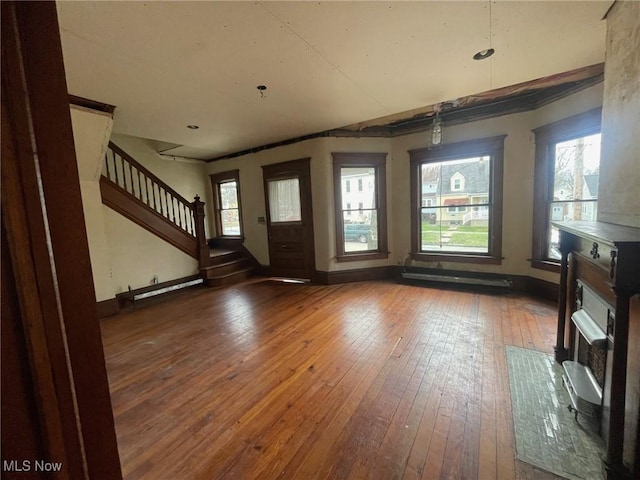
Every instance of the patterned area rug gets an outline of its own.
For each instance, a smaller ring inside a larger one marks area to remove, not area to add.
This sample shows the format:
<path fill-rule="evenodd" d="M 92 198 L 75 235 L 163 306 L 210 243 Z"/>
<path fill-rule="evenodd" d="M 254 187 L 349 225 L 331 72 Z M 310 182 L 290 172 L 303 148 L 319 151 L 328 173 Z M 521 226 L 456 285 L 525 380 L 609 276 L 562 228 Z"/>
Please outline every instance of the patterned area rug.
<path fill-rule="evenodd" d="M 571 402 L 562 382 L 562 367 L 547 354 L 517 347 L 507 346 L 506 351 L 516 443 L 517 459 L 571 480 L 599 480 L 603 478 L 602 463 L 604 452 L 603 442 L 594 430 L 593 423 L 580 414 L 577 421 L 567 407 Z"/>

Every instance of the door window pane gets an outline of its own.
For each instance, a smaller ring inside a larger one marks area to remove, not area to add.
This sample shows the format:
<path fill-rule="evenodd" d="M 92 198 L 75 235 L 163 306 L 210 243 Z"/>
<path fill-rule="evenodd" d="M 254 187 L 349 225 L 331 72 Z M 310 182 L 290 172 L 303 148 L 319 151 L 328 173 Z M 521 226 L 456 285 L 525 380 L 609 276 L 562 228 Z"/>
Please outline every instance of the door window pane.
<path fill-rule="evenodd" d="M 270 219 L 271 223 L 295 222 L 301 222 L 301 211 L 299 178 L 291 178 L 293 179 L 275 180 L 268 181 L 268 190 L 270 214 Z"/>

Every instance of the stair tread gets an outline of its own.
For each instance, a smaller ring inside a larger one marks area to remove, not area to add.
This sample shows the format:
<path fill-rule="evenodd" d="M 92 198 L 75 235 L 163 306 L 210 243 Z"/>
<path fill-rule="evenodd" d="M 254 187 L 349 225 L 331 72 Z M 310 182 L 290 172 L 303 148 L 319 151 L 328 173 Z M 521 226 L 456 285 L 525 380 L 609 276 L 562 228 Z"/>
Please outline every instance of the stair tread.
<path fill-rule="evenodd" d="M 239 250 L 225 249 L 210 249 L 210 258 L 241 253 Z"/>
<path fill-rule="evenodd" d="M 221 268 L 236 264 L 242 264 L 247 263 L 250 261 L 246 258 L 237 258 L 239 259 L 234 259 L 223 263 L 219 263 L 207 266 L 202 268 L 204 270 L 208 270 L 221 269 Z"/>

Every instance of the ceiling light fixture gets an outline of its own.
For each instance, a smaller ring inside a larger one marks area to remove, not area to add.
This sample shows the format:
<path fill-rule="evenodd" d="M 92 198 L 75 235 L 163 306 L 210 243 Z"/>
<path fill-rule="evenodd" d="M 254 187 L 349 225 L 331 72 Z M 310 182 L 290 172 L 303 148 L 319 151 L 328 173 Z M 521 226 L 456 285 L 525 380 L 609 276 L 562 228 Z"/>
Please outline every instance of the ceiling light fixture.
<path fill-rule="evenodd" d="M 442 141 L 442 122 L 440 116 L 439 118 L 439 113 L 441 104 L 437 104 L 435 108 L 435 117 L 432 125 L 431 134 L 431 145 L 434 146 L 440 145 Z"/>
<path fill-rule="evenodd" d="M 483 60 L 488 58 L 492 56 L 495 52 L 494 48 L 490 48 L 488 49 L 482 50 L 473 55 L 473 59 L 476 60 Z"/>
<path fill-rule="evenodd" d="M 194 124 L 190 124 L 190 125 L 185 126 L 189 129 L 195 130 L 199 129 L 199 126 Z"/>
<path fill-rule="evenodd" d="M 481 50 L 474 54 L 473 57 L 474 60 L 484 60 L 490 57 L 495 53 L 495 49 L 492 46 L 492 39 L 493 35 L 492 28 L 492 2 L 493 1 L 489 0 L 489 4 L 488 8 L 489 18 L 488 32 L 489 48 Z"/>

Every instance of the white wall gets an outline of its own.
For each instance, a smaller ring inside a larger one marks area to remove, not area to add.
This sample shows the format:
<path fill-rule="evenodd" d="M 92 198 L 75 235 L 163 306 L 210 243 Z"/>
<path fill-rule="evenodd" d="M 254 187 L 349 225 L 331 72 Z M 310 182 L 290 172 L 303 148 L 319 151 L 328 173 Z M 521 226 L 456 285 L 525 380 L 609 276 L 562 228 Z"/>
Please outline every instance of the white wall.
<path fill-rule="evenodd" d="M 198 273 L 198 262 L 191 257 L 108 207 L 103 206 L 104 225 L 107 232 L 108 248 L 112 272 L 112 280 L 114 288 L 111 298 L 117 294 L 128 290 L 128 286 L 134 289 L 150 285 L 154 282 L 154 275 L 161 282 L 177 279 Z"/>
<path fill-rule="evenodd" d="M 332 271 L 396 264 L 406 260 L 410 251 L 410 186 L 409 150 L 427 146 L 427 132 L 392 138 L 320 138 L 223 161 L 209 163 L 208 174 L 239 168 L 246 246 L 262 264 L 268 265 L 268 250 L 266 226 L 257 224 L 257 217 L 265 214 L 261 166 L 303 157 L 311 157 L 316 263 L 317 270 Z M 529 261 L 532 252 L 533 186 L 535 148 L 534 136 L 531 130 L 540 126 L 602 105 L 602 83 L 535 110 L 444 128 L 444 141 L 448 143 L 506 134 L 505 145 L 503 198 L 503 265 L 484 265 L 453 262 L 412 264 L 449 269 L 503 273 L 531 276 L 554 282 L 559 281 L 556 274 L 532 268 Z M 331 152 L 346 152 L 387 152 L 387 191 L 389 258 L 385 260 L 336 263 L 332 165 Z"/>
<path fill-rule="evenodd" d="M 99 183 L 105 153 L 113 125 L 113 115 L 80 107 L 71 106 L 71 114 L 80 178 L 84 214 L 90 253 L 94 285 L 97 301 L 112 299 L 116 294 L 127 290 L 130 285 L 133 289 L 151 285 L 156 277 L 159 282 L 172 280 L 197 273 L 198 269 L 197 261 L 109 208 L 102 204 Z M 147 140 L 121 135 L 113 135 L 112 140 L 123 149 L 184 197 L 191 200 L 198 193 L 204 202 L 211 204 L 211 190 L 205 164 L 199 161 L 169 160 L 158 155 Z"/>
<path fill-rule="evenodd" d="M 84 216 L 88 241 L 95 292 L 97 301 L 107 300 L 113 297 L 114 288 L 111 273 L 111 266 L 104 223 L 99 185 L 99 180 L 102 162 L 113 124 L 113 115 L 106 113 L 100 112 L 73 105 L 70 109 L 79 174 Z"/>
<path fill-rule="evenodd" d="M 239 168 L 245 244 L 262 265 L 269 265 L 268 244 L 266 226 L 257 221 L 266 214 L 261 166 L 307 157 L 311 157 L 311 168 L 316 260 L 316 269 L 323 271 L 335 271 L 397 264 L 407 259 L 410 248 L 409 150 L 427 146 L 426 132 L 392 138 L 319 138 L 226 160 L 209 163 L 163 158 L 154 151 L 151 142 L 133 137 L 113 135 L 113 141 L 189 200 L 197 193 L 211 207 L 211 188 L 208 174 Z M 101 204 L 98 181 L 104 145 L 112 120 L 81 109 L 71 113 L 76 133 L 83 199 L 97 299 L 105 300 L 130 287 L 137 288 L 151 284 L 155 276 L 161 282 L 197 273 L 198 262 Z M 413 264 L 460 270 L 496 272 L 531 276 L 554 282 L 558 281 L 557 275 L 530 267 L 533 207 L 534 137 L 531 129 L 602 105 L 603 85 L 597 85 L 537 110 L 444 128 L 445 143 L 506 134 L 505 145 L 503 225 L 503 265 L 483 265 L 452 262 Z M 340 263 L 336 261 L 332 163 L 331 152 L 367 152 L 388 152 L 386 168 L 387 176 L 388 244 L 390 253 L 388 259 Z M 207 230 L 211 231 L 211 213 L 208 209 Z"/>
<path fill-rule="evenodd" d="M 161 282 L 168 281 L 198 273 L 198 264 L 196 260 L 107 207 L 102 206 L 114 287 L 113 295 L 127 290 L 129 285 L 134 289 L 150 285 L 155 277 Z M 155 152 L 150 141 L 143 139 L 114 133 L 111 140 L 177 192 L 188 200 L 192 200 L 197 193 L 206 204 L 211 205 L 211 189 L 208 177 L 205 173 L 206 164 L 200 161 L 180 159 L 166 159 Z M 206 231 L 211 231 L 208 224 L 209 219 L 205 219 Z"/>

